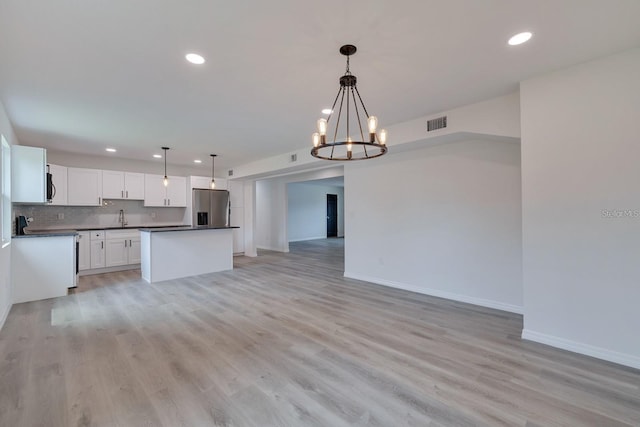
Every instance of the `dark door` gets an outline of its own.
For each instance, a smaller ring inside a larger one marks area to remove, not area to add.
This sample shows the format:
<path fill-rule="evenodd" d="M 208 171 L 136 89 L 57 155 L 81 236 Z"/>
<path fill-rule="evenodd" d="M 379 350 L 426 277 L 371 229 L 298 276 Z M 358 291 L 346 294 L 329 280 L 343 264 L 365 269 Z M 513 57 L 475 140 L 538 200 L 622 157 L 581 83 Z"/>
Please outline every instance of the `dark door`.
<path fill-rule="evenodd" d="M 327 237 L 337 237 L 337 195 L 333 194 L 327 194 Z"/>

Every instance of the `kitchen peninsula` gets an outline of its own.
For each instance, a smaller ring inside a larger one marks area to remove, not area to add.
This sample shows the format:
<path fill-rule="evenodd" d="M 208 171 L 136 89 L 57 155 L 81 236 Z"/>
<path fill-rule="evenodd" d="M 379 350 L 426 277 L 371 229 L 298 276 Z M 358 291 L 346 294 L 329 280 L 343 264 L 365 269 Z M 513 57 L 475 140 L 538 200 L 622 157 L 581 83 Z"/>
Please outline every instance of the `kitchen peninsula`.
<path fill-rule="evenodd" d="M 140 228 L 141 236 L 141 268 L 142 278 L 150 283 L 233 269 L 233 229 L 239 227 L 217 227 L 201 226 L 199 227 L 153 228 Z"/>

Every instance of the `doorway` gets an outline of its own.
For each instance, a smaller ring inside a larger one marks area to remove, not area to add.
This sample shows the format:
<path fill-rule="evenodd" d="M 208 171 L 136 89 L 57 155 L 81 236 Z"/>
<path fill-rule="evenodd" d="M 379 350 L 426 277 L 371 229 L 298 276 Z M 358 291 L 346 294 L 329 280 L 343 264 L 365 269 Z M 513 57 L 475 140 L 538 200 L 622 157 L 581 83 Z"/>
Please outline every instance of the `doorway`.
<path fill-rule="evenodd" d="M 327 228 L 327 238 L 334 237 L 338 237 L 338 196 L 335 194 L 327 194 L 327 216 L 326 214 L 327 222 L 326 224 Z"/>

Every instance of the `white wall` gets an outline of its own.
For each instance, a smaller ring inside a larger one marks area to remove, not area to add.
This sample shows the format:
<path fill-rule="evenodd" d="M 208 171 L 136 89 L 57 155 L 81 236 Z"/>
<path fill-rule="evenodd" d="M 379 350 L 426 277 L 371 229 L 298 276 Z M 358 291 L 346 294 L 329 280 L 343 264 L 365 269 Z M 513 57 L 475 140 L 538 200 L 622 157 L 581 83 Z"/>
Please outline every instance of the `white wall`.
<path fill-rule="evenodd" d="M 287 226 L 289 242 L 326 238 L 327 228 L 327 194 L 336 194 L 338 201 L 337 211 L 338 237 L 344 236 L 344 188 L 340 187 L 305 183 L 291 183 L 287 185 L 288 209 L 288 217 Z"/>
<path fill-rule="evenodd" d="M 345 166 L 345 209 L 346 213 L 345 276 L 418 292 L 515 312 L 522 311 L 521 228 L 520 150 L 519 144 L 481 140 L 474 140 L 440 145 L 397 154 L 389 154 L 381 159 Z"/>
<path fill-rule="evenodd" d="M 640 49 L 634 50 L 562 70 L 521 83 L 523 220 L 524 326 L 523 337 L 635 367 L 640 367 Z M 631 216 L 616 217 L 614 210 L 630 210 Z"/>
<path fill-rule="evenodd" d="M 2 248 L 0 246 L 0 328 L 2 327 L 12 305 L 12 297 L 10 277 L 10 259 L 11 245 L 6 246 L 8 247 Z M 5 138 L 10 145 L 14 145 L 18 143 L 17 139 L 8 118 L 3 105 L 0 102 L 0 133 L 4 135 Z"/>
<path fill-rule="evenodd" d="M 261 180 L 256 182 L 256 247 L 260 249 L 265 249 L 283 252 L 288 252 L 288 243 L 286 231 L 287 215 L 287 211 L 286 188 L 285 183 L 278 179 L 271 180 Z"/>

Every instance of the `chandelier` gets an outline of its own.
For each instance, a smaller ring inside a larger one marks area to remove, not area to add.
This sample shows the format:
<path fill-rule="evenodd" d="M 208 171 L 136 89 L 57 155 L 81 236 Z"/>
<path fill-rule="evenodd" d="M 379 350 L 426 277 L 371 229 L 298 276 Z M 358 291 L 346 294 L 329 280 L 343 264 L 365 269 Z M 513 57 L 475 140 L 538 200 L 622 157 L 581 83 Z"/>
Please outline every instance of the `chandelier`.
<path fill-rule="evenodd" d="M 386 143 L 387 133 L 384 129 L 377 131 L 378 119 L 369 115 L 356 85 L 357 81 L 356 76 L 350 72 L 349 63 L 349 57 L 356 53 L 357 48 L 353 45 L 345 45 L 340 48 L 341 54 L 347 57 L 345 74 L 339 79 L 340 85 L 338 92 L 327 118 L 322 118 L 317 121 L 317 132 L 312 134 L 313 146 L 310 154 L 317 158 L 328 160 L 343 161 L 370 159 L 384 155 L 387 151 Z M 329 123 L 335 116 L 335 125 L 332 129 L 332 140 L 328 143 L 327 134 Z M 366 138 L 363 129 L 363 118 L 366 118 L 367 134 Z M 338 110 L 335 109 L 339 99 L 340 101 Z"/>

